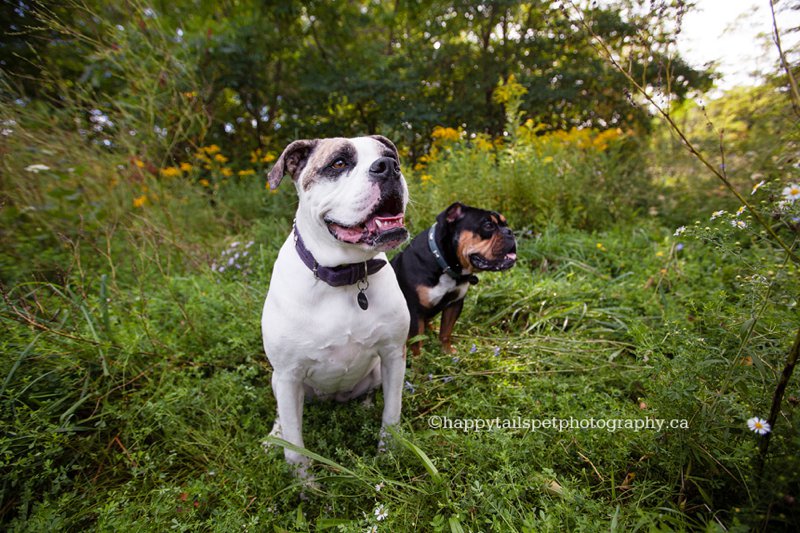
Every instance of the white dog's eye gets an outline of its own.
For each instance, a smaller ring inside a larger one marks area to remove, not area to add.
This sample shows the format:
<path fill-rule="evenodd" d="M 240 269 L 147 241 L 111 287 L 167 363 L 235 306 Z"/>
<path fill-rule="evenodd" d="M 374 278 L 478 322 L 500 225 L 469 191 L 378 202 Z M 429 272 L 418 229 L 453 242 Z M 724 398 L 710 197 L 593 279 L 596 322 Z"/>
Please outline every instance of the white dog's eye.
<path fill-rule="evenodd" d="M 342 169 L 346 167 L 346 164 L 344 160 L 340 158 L 336 160 L 329 166 L 333 169 L 338 170 Z"/>

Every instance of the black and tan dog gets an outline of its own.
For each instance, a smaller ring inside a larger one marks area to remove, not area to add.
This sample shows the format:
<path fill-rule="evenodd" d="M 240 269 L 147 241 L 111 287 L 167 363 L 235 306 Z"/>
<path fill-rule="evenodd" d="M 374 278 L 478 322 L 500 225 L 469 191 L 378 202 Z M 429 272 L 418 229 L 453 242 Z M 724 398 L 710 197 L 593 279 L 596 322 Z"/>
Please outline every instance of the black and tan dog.
<path fill-rule="evenodd" d="M 464 297 L 470 284 L 478 283 L 478 278 L 473 274 L 483 271 L 501 271 L 511 268 L 516 260 L 516 243 L 512 230 L 508 227 L 505 217 L 499 213 L 467 206 L 457 202 L 438 215 L 435 223 L 427 230 L 417 235 L 403 252 L 394 257 L 391 262 L 410 311 L 410 327 L 409 338 L 422 334 L 428 329 L 430 320 L 442 312 L 439 336 L 445 351 L 453 354 L 451 335 L 456 321 L 462 310 Z M 411 347 L 415 355 L 419 353 L 421 343 L 417 342 Z"/>

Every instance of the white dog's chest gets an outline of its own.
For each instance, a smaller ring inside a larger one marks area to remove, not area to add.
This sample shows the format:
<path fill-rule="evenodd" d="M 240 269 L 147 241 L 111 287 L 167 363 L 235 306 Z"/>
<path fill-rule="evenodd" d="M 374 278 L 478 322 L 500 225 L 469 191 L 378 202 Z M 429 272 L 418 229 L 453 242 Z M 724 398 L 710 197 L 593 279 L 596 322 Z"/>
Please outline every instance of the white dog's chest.
<path fill-rule="evenodd" d="M 317 394 L 329 394 L 351 390 L 380 363 L 378 346 L 374 345 L 369 339 L 361 339 L 357 336 L 351 335 L 338 340 L 332 345 L 324 349 L 308 360 L 303 381 L 316 390 Z"/>
<path fill-rule="evenodd" d="M 380 357 L 404 344 L 408 331 L 409 317 L 406 303 L 389 264 L 369 278 L 369 287 L 365 292 L 369 302 L 368 310 L 362 310 L 357 303 L 357 286 L 331 287 L 313 277 L 296 255 L 293 241 L 289 240 L 282 249 L 274 269 L 262 319 L 265 348 L 273 367 L 296 377 L 319 392 L 326 394 L 349 391 L 380 363 Z"/>

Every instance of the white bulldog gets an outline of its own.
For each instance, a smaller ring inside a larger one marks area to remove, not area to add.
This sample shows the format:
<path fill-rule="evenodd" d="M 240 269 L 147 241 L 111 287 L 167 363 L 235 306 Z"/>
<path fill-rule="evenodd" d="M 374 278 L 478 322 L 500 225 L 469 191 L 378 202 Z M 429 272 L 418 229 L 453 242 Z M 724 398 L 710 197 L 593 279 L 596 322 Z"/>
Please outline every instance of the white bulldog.
<path fill-rule="evenodd" d="M 278 416 L 271 434 L 303 447 L 302 418 L 304 399 L 316 397 L 347 401 L 383 385 L 384 405 L 380 442 L 383 446 L 384 428 L 399 423 L 406 360 L 405 343 L 409 328 L 409 311 L 393 271 L 384 252 L 401 244 L 409 237 L 403 221 L 409 192 L 399 166 L 397 150 L 391 141 L 381 136 L 294 141 L 286 147 L 268 176 L 270 188 L 276 189 L 285 173 L 292 176 L 299 198 L 294 228 L 282 247 L 275 263 L 262 315 L 262 332 L 265 351 L 273 368 L 272 387 L 277 403 Z M 305 477 L 308 458 L 285 448 L 285 457 Z"/>

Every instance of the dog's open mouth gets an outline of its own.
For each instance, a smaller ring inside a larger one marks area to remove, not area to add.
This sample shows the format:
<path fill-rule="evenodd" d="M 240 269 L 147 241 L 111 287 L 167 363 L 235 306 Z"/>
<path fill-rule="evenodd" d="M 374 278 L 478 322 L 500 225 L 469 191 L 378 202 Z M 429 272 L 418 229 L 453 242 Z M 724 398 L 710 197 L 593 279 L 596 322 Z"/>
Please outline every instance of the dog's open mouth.
<path fill-rule="evenodd" d="M 378 248 L 382 250 L 387 250 L 400 245 L 408 238 L 408 232 L 404 225 L 403 201 L 399 195 L 393 194 L 382 199 L 371 213 L 361 223 L 351 226 L 346 226 L 326 219 L 327 226 L 331 234 L 340 241 L 353 244 L 364 244 L 373 248 Z"/>
<path fill-rule="evenodd" d="M 516 248 L 499 258 L 489 259 L 480 254 L 470 254 L 469 259 L 472 265 L 478 269 L 484 271 L 502 271 L 510 268 L 515 264 L 517 257 Z"/>

